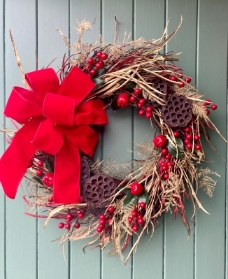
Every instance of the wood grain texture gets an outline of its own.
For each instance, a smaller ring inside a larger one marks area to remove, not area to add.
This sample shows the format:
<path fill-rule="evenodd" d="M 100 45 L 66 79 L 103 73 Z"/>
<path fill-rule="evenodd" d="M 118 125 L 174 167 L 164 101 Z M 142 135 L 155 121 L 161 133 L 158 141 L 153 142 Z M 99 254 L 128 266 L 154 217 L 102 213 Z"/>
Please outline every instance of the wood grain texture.
<path fill-rule="evenodd" d="M 199 90 L 204 93 L 205 92 L 207 97 L 217 104 L 219 109 L 211 114 L 211 118 L 217 126 L 222 134 L 226 136 L 226 106 L 227 98 L 226 94 L 227 86 L 227 39 L 228 17 L 227 18 L 228 5 L 228 1 L 220 1 L 216 3 L 212 0 L 208 1 L 202 0 L 199 3 L 198 49 L 198 74 L 197 78 L 198 82 Z M 211 214 L 206 216 L 203 212 L 199 211 L 196 218 L 196 274 L 197 278 L 224 278 L 225 266 L 225 210 L 226 176 L 226 164 L 221 158 L 208 147 L 206 150 L 209 163 L 205 165 L 218 172 L 222 178 L 217 178 L 218 182 L 214 192 L 214 197 L 210 199 L 202 192 L 199 193 L 199 197 L 206 209 Z M 211 142 L 222 156 L 226 156 L 226 145 L 212 130 L 210 133 Z"/>
<path fill-rule="evenodd" d="M 159 279 L 162 278 L 163 272 L 163 223 L 163 218 L 159 218 L 158 222 L 160 223 L 158 225 L 151 240 L 151 232 L 143 237 L 140 241 L 137 251 L 133 256 L 133 278 L 139 278 L 143 270 L 143 276 L 146 278 L 155 278 Z M 142 37 L 148 40 L 160 38 L 164 30 L 165 14 L 165 1 L 156 0 L 158 1 L 137 0 L 135 1 L 134 18 L 134 38 L 136 39 Z M 150 141 L 153 139 L 155 132 L 155 128 L 151 127 L 150 121 L 143 117 L 138 116 L 138 110 L 135 108 L 134 115 L 134 137 L 133 141 L 135 145 L 138 143 Z M 133 156 L 137 158 L 136 152 Z"/>
<path fill-rule="evenodd" d="M 23 192 L 20 187 L 15 200 L 6 199 L 6 213 L 5 211 L 6 225 L 5 229 L 6 237 L 6 278 L 15 279 L 19 278 L 32 279 L 36 279 L 36 220 L 28 217 L 24 215 L 24 204 L 22 198 Z M 9 34 L 9 29 L 11 29 L 13 33 L 15 42 L 16 42 L 24 70 L 29 71 L 34 69 L 35 65 L 35 1 L 32 0 L 24 1 L 22 5 L 18 5 L 18 1 L 11 0 L 13 1 L 6 1 L 5 18 L 5 59 L 6 63 L 5 67 L 6 99 L 7 99 L 14 85 L 22 86 L 22 76 L 17 66 Z M 12 125 L 9 119 L 7 119 L 6 126 L 12 128 Z"/>
<path fill-rule="evenodd" d="M 196 70 L 196 41 L 197 19 L 197 1 L 188 1 L 186 0 L 182 1 L 174 0 L 173 2 L 169 1 L 167 7 L 166 6 L 167 19 L 169 19 L 168 34 L 169 34 L 175 29 L 179 22 L 182 14 L 183 18 L 183 23 L 175 36 L 168 42 L 166 50 L 168 52 L 172 51 L 175 53 L 182 52 L 178 57 L 179 61 L 177 65 L 182 68 L 185 74 L 192 77 L 192 84 L 194 85 Z M 190 222 L 191 230 L 189 240 L 186 229 L 182 222 L 181 215 L 177 216 L 177 220 L 174 221 L 174 215 L 169 213 L 165 217 L 165 232 L 164 255 L 164 276 L 168 279 L 174 278 L 179 279 L 183 278 L 183 272 L 187 269 L 186 279 L 193 278 L 194 270 L 194 219 Z M 186 200 L 186 214 L 188 219 L 190 219 L 193 213 L 191 202 Z M 183 270 L 180 266 L 180 262 L 184 263 Z"/>
<path fill-rule="evenodd" d="M 50 65 L 57 71 L 61 63 L 64 53 L 68 53 L 68 50 L 63 42 L 57 29 L 59 29 L 68 36 L 69 21 L 68 14 L 68 1 L 54 0 L 50 0 L 46 1 L 38 1 L 38 11 L 37 9 L 38 17 L 38 68 L 46 67 L 54 58 L 58 58 Z M 43 227 L 44 219 L 40 219 L 38 222 L 38 279 L 48 278 L 52 279 L 53 278 L 57 279 L 68 278 L 69 267 L 68 262 L 65 263 L 63 255 L 59 241 L 51 242 L 54 240 L 62 236 L 63 232 L 58 229 L 59 220 L 51 220 L 46 228 Z M 70 261 L 68 253 L 68 242 L 65 245 L 65 253 L 66 259 Z"/>
<path fill-rule="evenodd" d="M 116 160 L 117 163 L 122 163 L 131 160 L 132 154 L 131 155 L 132 145 L 132 120 L 131 118 L 132 112 L 130 108 L 129 109 L 119 110 L 115 112 L 108 108 L 108 113 L 109 125 L 105 127 L 103 141 L 103 159 Z M 113 43 L 114 39 L 114 19 L 116 15 L 118 21 L 119 37 L 120 42 L 122 42 L 124 38 L 124 33 L 128 34 L 132 32 L 132 0 L 121 1 L 121 0 L 114 1 L 108 0 L 104 0 L 102 3 L 102 34 L 106 43 Z M 111 279 L 118 278 L 123 278 L 130 279 L 132 271 L 132 263 L 131 258 L 126 266 L 123 265 L 118 256 L 108 257 L 108 253 L 110 249 L 110 246 L 104 250 L 102 260 L 102 277 Z M 128 249 L 125 254 L 126 256 L 129 249 Z"/>
<path fill-rule="evenodd" d="M 92 278 L 96 279 L 100 279 L 101 269 L 101 252 L 99 247 L 94 248 L 97 244 L 92 245 L 86 248 L 84 254 L 81 248 L 89 242 L 89 239 L 79 241 L 75 241 L 71 243 L 71 261 L 70 265 L 71 267 L 70 274 L 71 278 L 89 279 Z M 96 17 L 96 23 L 91 31 L 86 32 L 83 38 L 83 43 L 93 43 L 99 38 L 100 30 L 100 0 L 89 1 L 71 0 L 70 7 L 70 32 L 71 44 L 74 44 L 78 37 L 75 28 L 77 28 L 77 21 L 81 22 L 84 18 L 92 23 Z M 101 158 L 101 144 L 102 140 L 100 138 L 97 148 L 96 152 L 94 155 L 94 159 Z M 85 15 L 85 10 L 86 11 L 86 18 Z"/>

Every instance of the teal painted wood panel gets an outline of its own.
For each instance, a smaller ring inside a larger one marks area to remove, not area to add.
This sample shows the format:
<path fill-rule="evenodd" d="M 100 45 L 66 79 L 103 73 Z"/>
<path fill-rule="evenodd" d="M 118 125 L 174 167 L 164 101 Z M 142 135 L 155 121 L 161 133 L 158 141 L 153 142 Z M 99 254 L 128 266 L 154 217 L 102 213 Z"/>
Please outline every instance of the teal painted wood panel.
<path fill-rule="evenodd" d="M 38 55 L 38 69 L 47 66 L 53 58 L 57 57 L 52 66 L 58 69 L 63 53 L 69 53 L 56 29 L 61 29 L 74 43 L 76 36 L 73 26 L 77 26 L 76 20 L 97 18 L 94 29 L 85 36 L 85 41 L 93 43 L 101 32 L 106 42 L 112 43 L 114 38 L 114 15 L 119 22 L 120 41 L 124 40 L 124 31 L 134 39 L 141 37 L 149 40 L 161 36 L 166 22 L 169 18 L 169 33 L 174 29 L 182 15 L 184 20 L 181 29 L 167 46 L 166 51 L 182 52 L 178 64 L 184 68 L 185 73 L 191 76 L 201 92 L 218 104 L 219 110 L 212 114 L 212 118 L 223 134 L 227 134 L 226 124 L 227 58 L 228 4 L 226 0 L 215 1 L 211 0 L 126 0 L 122 1 L 100 0 L 20 0 L 0 0 L 0 90 L 1 94 L 0 111 L 0 122 L 5 123 L 2 114 L 4 102 L 14 85 L 22 85 L 21 76 L 16 64 L 8 31 L 12 29 L 25 72 L 36 69 L 36 51 Z M 227 278 L 227 246 L 226 233 L 227 229 L 226 168 L 225 162 L 207 147 L 208 160 L 215 163 L 207 163 L 221 175 L 212 199 L 208 198 L 205 193 L 199 190 L 200 199 L 211 215 L 198 211 L 189 240 L 180 219 L 173 221 L 173 215 L 169 214 L 162 218 L 153 238 L 148 243 L 149 235 L 143 238 L 137 250 L 132 256 L 127 265 L 123 265 L 117 256 L 109 257 L 107 248 L 101 252 L 98 248 L 91 250 L 87 247 L 85 255 L 81 250 L 86 241 L 80 241 L 65 245 L 67 264 L 60 252 L 61 247 L 58 242 L 51 242 L 63 233 L 57 229 L 57 222 L 52 220 L 47 228 L 43 228 L 43 220 L 38 220 L 25 216 L 22 198 L 23 191 L 19 190 L 16 200 L 12 201 L 5 198 L 1 191 L 0 196 L 0 279 L 114 279 L 120 278 L 131 279 L 147 278 L 152 279 L 220 279 Z M 109 109 L 109 126 L 105 128 L 95 155 L 105 159 L 115 159 L 119 162 L 130 160 L 135 154 L 128 151 L 133 150 L 135 143 L 152 139 L 155 130 L 148 127 L 147 122 L 130 109 L 114 113 Z M 211 131 L 212 142 L 221 155 L 226 156 L 226 144 Z M 0 141 L 0 153 L 4 149 L 4 141 Z M 190 205 L 186 208 L 190 217 L 192 210 Z M 8 119 L 7 126 L 12 125 Z"/>

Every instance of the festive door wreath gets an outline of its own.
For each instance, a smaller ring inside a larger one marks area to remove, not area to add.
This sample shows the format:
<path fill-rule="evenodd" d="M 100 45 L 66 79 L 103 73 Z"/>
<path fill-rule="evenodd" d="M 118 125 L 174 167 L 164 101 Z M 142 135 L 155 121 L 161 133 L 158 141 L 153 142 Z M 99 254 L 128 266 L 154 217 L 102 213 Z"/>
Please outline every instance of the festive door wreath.
<path fill-rule="evenodd" d="M 158 40 L 147 42 L 141 39 L 123 44 L 105 45 L 88 45 L 81 42 L 83 31 L 92 28 L 88 22 L 84 21 L 79 24 L 79 39 L 73 46 L 74 54 L 69 58 L 64 57 L 61 68 L 57 73 L 51 68 L 41 69 L 24 75 L 25 88 L 14 87 L 5 108 L 4 114 L 22 125 L 16 132 L 5 130 L 10 139 L 10 144 L 0 160 L 0 180 L 6 195 L 11 198 L 15 198 L 18 186 L 24 174 L 28 183 L 24 199 L 30 210 L 26 213 L 31 216 L 47 218 L 45 225 L 52 218 L 61 219 L 58 226 L 65 231 L 61 241 L 91 238 L 88 244 L 98 242 L 103 249 L 109 242 L 113 242 L 113 253 L 118 253 L 123 260 L 123 253 L 133 235 L 138 236 L 126 260 L 126 262 L 144 233 L 153 232 L 161 215 L 166 212 L 172 212 L 180 215 L 184 224 L 189 232 L 189 223 L 185 213 L 185 199 L 191 199 L 195 214 L 197 206 L 204 210 L 197 196 L 197 188 L 202 187 L 210 197 L 216 183 L 209 175 L 215 173 L 207 168 L 203 169 L 201 163 L 206 159 L 201 140 L 203 135 L 210 144 L 207 127 L 213 128 L 221 136 L 216 127 L 209 118 L 210 112 L 218 108 L 209 99 L 203 100 L 201 94 L 190 84 L 191 80 L 174 62 L 178 60 L 172 53 L 164 54 L 160 52 L 164 46 L 173 36 L 179 27 L 169 36 L 164 35 Z M 155 128 L 157 133 L 152 142 L 137 143 L 137 150 L 142 159 L 123 164 L 124 170 L 117 165 L 102 161 L 93 161 L 92 157 L 98 140 L 96 126 L 109 124 L 105 110 L 109 106 L 116 110 L 131 106 Z M 44 208 L 48 214 L 36 213 L 37 207 Z"/>

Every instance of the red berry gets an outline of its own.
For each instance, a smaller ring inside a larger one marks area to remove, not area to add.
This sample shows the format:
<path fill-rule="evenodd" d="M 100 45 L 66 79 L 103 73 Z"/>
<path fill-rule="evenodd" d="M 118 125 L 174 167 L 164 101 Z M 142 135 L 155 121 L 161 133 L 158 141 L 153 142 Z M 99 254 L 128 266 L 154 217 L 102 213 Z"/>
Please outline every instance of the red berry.
<path fill-rule="evenodd" d="M 161 167 L 162 171 L 167 171 L 168 170 L 168 166 L 166 165 L 165 165 Z"/>
<path fill-rule="evenodd" d="M 143 105 L 139 103 L 138 102 L 137 107 L 138 109 L 142 109 Z"/>
<path fill-rule="evenodd" d="M 168 153 L 168 148 L 162 148 L 161 152 L 163 155 L 167 155 Z"/>
<path fill-rule="evenodd" d="M 133 216 L 131 217 L 135 217 L 134 218 L 138 216 L 138 212 L 137 211 L 133 211 L 131 215 Z"/>
<path fill-rule="evenodd" d="M 99 217 L 100 221 L 101 219 L 104 220 L 105 220 L 105 215 L 104 214 L 100 214 Z"/>
<path fill-rule="evenodd" d="M 75 223 L 74 227 L 77 229 L 80 228 L 80 223 Z"/>
<path fill-rule="evenodd" d="M 212 101 L 210 99 L 206 99 L 205 102 L 206 105 L 210 105 Z"/>
<path fill-rule="evenodd" d="M 153 140 L 154 146 L 160 148 L 165 146 L 167 142 L 167 140 L 165 136 L 161 134 L 155 137 L 154 138 Z"/>
<path fill-rule="evenodd" d="M 97 52 L 96 55 L 98 58 L 101 58 L 102 52 Z"/>
<path fill-rule="evenodd" d="M 69 212 L 66 216 L 66 219 L 68 219 L 72 220 L 73 219 L 73 215 L 70 213 Z"/>
<path fill-rule="evenodd" d="M 217 109 L 217 105 L 216 104 L 212 104 L 211 107 L 212 110 L 216 110 Z"/>
<path fill-rule="evenodd" d="M 185 133 L 190 133 L 191 131 L 191 127 L 187 126 L 189 127 L 185 127 L 184 129 Z"/>
<path fill-rule="evenodd" d="M 93 68 L 90 72 L 91 75 L 95 76 L 97 73 L 98 72 L 94 69 Z"/>
<path fill-rule="evenodd" d="M 139 205 L 139 207 L 143 209 L 146 208 L 146 203 L 144 202 L 140 202 Z"/>
<path fill-rule="evenodd" d="M 147 112 L 152 112 L 153 108 L 151 106 L 147 106 L 146 109 Z"/>
<path fill-rule="evenodd" d="M 99 222 L 100 225 L 105 225 L 105 219 L 100 219 Z"/>
<path fill-rule="evenodd" d="M 140 104 L 144 105 L 146 102 L 147 101 L 143 98 L 139 99 L 139 104 Z"/>
<path fill-rule="evenodd" d="M 169 174 L 168 173 L 164 173 L 163 178 L 164 180 L 168 180 L 169 178 Z"/>
<path fill-rule="evenodd" d="M 37 163 L 37 164 L 39 167 L 43 167 L 44 163 L 43 161 L 39 160 Z"/>
<path fill-rule="evenodd" d="M 169 154 L 168 154 L 164 157 L 168 160 L 170 160 L 172 156 Z"/>
<path fill-rule="evenodd" d="M 102 64 L 98 62 L 98 63 L 95 64 L 95 67 L 98 69 L 102 69 L 103 67 L 103 65 Z"/>
<path fill-rule="evenodd" d="M 104 52 L 103 51 L 100 58 L 103 60 L 106 60 L 108 58 L 108 54 Z"/>
<path fill-rule="evenodd" d="M 94 59 L 92 57 L 87 60 L 88 64 L 93 65 L 94 63 Z"/>
<path fill-rule="evenodd" d="M 192 134 L 187 134 L 186 137 L 187 140 L 192 140 L 193 137 Z"/>
<path fill-rule="evenodd" d="M 141 89 L 139 88 L 135 88 L 134 90 L 134 94 L 137 95 L 141 94 Z"/>
<path fill-rule="evenodd" d="M 191 142 L 187 139 L 184 139 L 184 144 L 186 145 Z"/>
<path fill-rule="evenodd" d="M 137 182 L 133 182 L 130 187 L 131 194 L 134 195 L 138 196 L 142 194 L 144 190 L 144 188 L 141 184 Z"/>
<path fill-rule="evenodd" d="M 36 175 L 39 176 L 41 176 L 43 174 L 43 170 L 39 169 L 36 171 Z"/>
<path fill-rule="evenodd" d="M 108 209 L 108 213 L 112 214 L 113 212 L 114 214 L 115 208 L 116 207 L 111 206 L 109 206 Z"/>
<path fill-rule="evenodd" d="M 195 150 L 201 150 L 202 148 L 200 144 L 196 144 L 195 146 Z"/>
<path fill-rule="evenodd" d="M 179 73 L 178 76 L 180 78 L 184 77 L 183 76 L 183 73 Z"/>
<path fill-rule="evenodd" d="M 179 133 L 178 131 L 174 131 L 173 134 L 175 138 L 178 138 L 180 134 Z"/>
<path fill-rule="evenodd" d="M 150 118 L 152 117 L 152 113 L 150 112 L 146 112 L 146 113 L 145 117 L 149 119 Z"/>
<path fill-rule="evenodd" d="M 178 85 L 181 89 L 182 88 L 185 86 L 184 82 L 179 82 Z"/>
<path fill-rule="evenodd" d="M 144 116 L 145 115 L 145 111 L 142 109 L 138 111 L 139 116 Z"/>
<path fill-rule="evenodd" d="M 54 200 L 52 196 L 48 198 L 48 202 L 53 202 Z"/>
<path fill-rule="evenodd" d="M 199 135 L 194 135 L 194 141 L 199 141 L 200 137 Z"/>
<path fill-rule="evenodd" d="M 125 93 L 120 93 L 117 99 L 117 105 L 122 108 L 125 108 L 129 106 L 129 98 L 127 94 Z"/>
<path fill-rule="evenodd" d="M 139 218 L 137 221 L 138 224 L 143 225 L 145 223 L 144 220 L 145 219 Z"/>
<path fill-rule="evenodd" d="M 58 225 L 59 229 L 65 228 L 64 227 L 64 223 L 60 222 Z"/>
<path fill-rule="evenodd" d="M 131 224 L 133 222 L 133 218 L 132 217 L 128 217 L 128 222 Z"/>
<path fill-rule="evenodd" d="M 99 234 L 100 233 L 102 232 L 104 228 L 100 226 L 99 227 L 98 226 L 96 230 Z"/>
<path fill-rule="evenodd" d="M 70 223 L 66 223 L 65 225 L 65 229 L 69 230 L 71 228 L 71 224 Z"/>
<path fill-rule="evenodd" d="M 188 143 L 187 145 L 186 143 L 186 148 L 188 149 L 192 149 L 192 143 Z"/>
<path fill-rule="evenodd" d="M 133 225 L 132 228 L 133 231 L 136 232 L 138 231 L 139 227 L 137 225 Z"/>
<path fill-rule="evenodd" d="M 185 81 L 188 83 L 192 82 L 191 81 L 191 77 L 186 77 Z"/>
<path fill-rule="evenodd" d="M 82 212 L 78 214 L 77 215 L 78 219 L 83 219 L 84 217 L 84 213 Z"/>
<path fill-rule="evenodd" d="M 208 109 L 206 109 L 206 114 L 209 115 L 210 114 L 210 110 Z"/>
<path fill-rule="evenodd" d="M 172 167 L 174 165 L 173 162 L 167 162 L 167 165 L 168 167 Z"/>
<path fill-rule="evenodd" d="M 177 80 L 177 77 L 175 76 L 170 76 L 170 80 L 175 81 Z"/>
<path fill-rule="evenodd" d="M 130 102 L 134 103 L 136 101 L 136 97 L 135 96 L 131 96 L 129 100 L 130 100 Z"/>

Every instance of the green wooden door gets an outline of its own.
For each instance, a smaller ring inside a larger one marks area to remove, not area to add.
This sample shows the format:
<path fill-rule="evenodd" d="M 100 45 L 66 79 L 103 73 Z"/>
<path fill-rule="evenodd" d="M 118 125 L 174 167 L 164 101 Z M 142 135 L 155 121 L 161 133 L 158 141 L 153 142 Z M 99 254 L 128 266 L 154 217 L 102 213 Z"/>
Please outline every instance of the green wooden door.
<path fill-rule="evenodd" d="M 21 75 L 16 65 L 8 30 L 12 29 L 25 72 L 46 66 L 54 57 L 59 58 L 52 64 L 57 70 L 63 53 L 67 51 L 56 29 L 61 29 L 73 42 L 77 36 L 73 27 L 76 26 L 76 18 L 80 21 L 85 18 L 92 21 L 96 16 L 97 20 L 95 27 L 84 39 L 92 43 L 101 32 L 106 42 L 113 42 L 114 34 L 114 15 L 119 20 L 120 41 L 122 41 L 125 30 L 134 39 L 142 37 L 148 40 L 160 37 L 169 19 L 169 33 L 173 30 L 183 15 L 183 23 L 181 29 L 167 46 L 166 51 L 182 52 L 179 64 L 193 80 L 199 90 L 217 103 L 219 108 L 212 118 L 222 134 L 226 136 L 227 46 L 228 18 L 228 4 L 227 0 L 114 0 L 0 0 L 0 106 L 1 110 L 0 121 L 3 125 L 11 126 L 10 120 L 4 120 L 2 110 L 13 85 L 21 85 Z M 180 218 L 174 221 L 172 215 L 166 215 L 161 221 L 152 240 L 145 236 L 137 250 L 125 267 L 117 257 L 108 257 L 108 248 L 102 252 L 98 249 L 88 250 L 84 254 L 81 249 L 86 242 L 75 242 L 65 246 L 67 265 L 60 251 L 59 243 L 51 241 L 61 235 L 54 220 L 44 231 L 42 219 L 38 220 L 25 216 L 21 189 L 15 200 L 8 200 L 0 191 L 0 279 L 115 279 L 119 278 L 132 279 L 146 278 L 157 279 L 220 279 L 227 278 L 227 242 L 226 237 L 227 223 L 226 180 L 226 163 L 208 148 L 207 151 L 208 161 L 213 161 L 213 168 L 221 175 L 214 193 L 214 197 L 210 200 L 202 191 L 198 194 L 210 216 L 199 210 L 194 221 L 189 239 Z M 104 158 L 116 158 L 119 162 L 131 159 L 133 143 L 153 139 L 153 132 L 149 130 L 144 121 L 128 110 L 115 113 L 109 112 L 109 125 L 105 130 L 102 141 L 96 153 Z M 226 144 L 212 132 L 211 139 L 218 152 L 226 159 Z M 2 139 L 0 146 L 1 155 L 5 146 Z M 191 217 L 192 209 L 189 205 L 188 212 Z M 38 65 L 35 63 L 38 56 Z"/>

